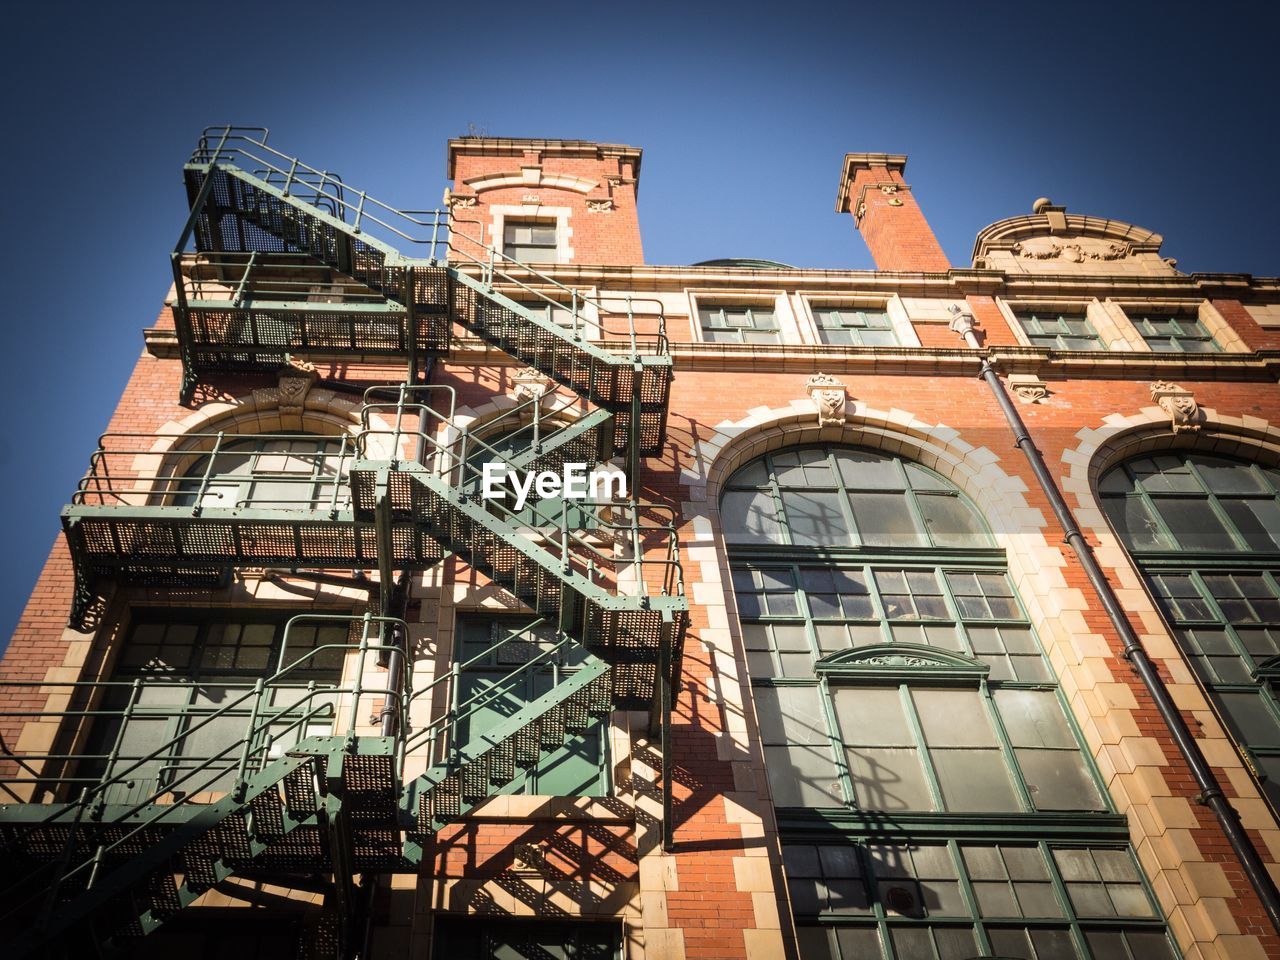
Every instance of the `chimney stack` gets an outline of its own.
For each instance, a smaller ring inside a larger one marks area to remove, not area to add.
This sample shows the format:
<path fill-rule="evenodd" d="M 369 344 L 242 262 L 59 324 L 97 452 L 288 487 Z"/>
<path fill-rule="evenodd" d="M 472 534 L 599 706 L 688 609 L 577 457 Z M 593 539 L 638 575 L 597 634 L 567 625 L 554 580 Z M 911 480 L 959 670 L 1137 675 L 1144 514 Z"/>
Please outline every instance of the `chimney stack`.
<path fill-rule="evenodd" d="M 903 178 L 907 156 L 878 153 L 852 153 L 845 155 L 836 208 L 837 212 L 850 212 L 874 259 L 877 269 L 916 272 L 944 272 L 951 268 L 947 258 Z"/>

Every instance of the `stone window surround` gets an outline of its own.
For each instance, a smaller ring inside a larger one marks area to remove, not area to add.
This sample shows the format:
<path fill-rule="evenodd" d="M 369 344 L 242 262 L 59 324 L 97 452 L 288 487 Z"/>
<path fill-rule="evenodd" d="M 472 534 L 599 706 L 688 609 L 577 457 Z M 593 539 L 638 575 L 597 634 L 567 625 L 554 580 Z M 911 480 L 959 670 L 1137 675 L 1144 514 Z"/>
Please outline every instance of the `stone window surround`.
<path fill-rule="evenodd" d="M 883 310 L 887 313 L 893 331 L 902 347 L 917 347 L 921 346 L 901 297 L 897 293 L 886 295 L 835 294 L 800 290 L 788 297 L 792 302 L 801 342 L 823 345 L 814 310 L 826 308 L 857 308 Z M 856 349 L 861 348 L 847 345 L 833 345 Z"/>
<path fill-rule="evenodd" d="M 801 330 L 801 324 L 796 315 L 789 296 L 781 290 L 751 291 L 716 289 L 686 291 L 689 301 L 690 341 L 695 342 L 708 342 L 703 339 L 700 316 L 700 309 L 747 307 L 772 309 L 779 326 L 779 344 L 805 342 Z M 772 344 L 756 344 L 767 348 Z"/>
<path fill-rule="evenodd" d="M 1121 310 L 1110 310 L 1097 297 L 1059 298 L 1012 298 L 996 297 L 996 303 L 1018 342 L 1026 346 L 1032 345 L 1018 316 L 1020 311 L 1042 311 L 1066 314 L 1084 314 L 1103 344 L 1103 351 L 1128 352 L 1149 349 L 1134 326 Z"/>
<path fill-rule="evenodd" d="M 573 231 L 569 224 L 572 211 L 570 207 L 544 206 L 538 202 L 519 205 L 493 205 L 488 208 L 490 215 L 490 235 L 492 243 L 500 252 L 504 244 L 506 219 L 539 221 L 546 223 L 554 222 L 556 226 L 557 264 L 571 263 L 575 252 L 571 245 Z M 535 270 L 538 265 L 532 265 Z"/>
<path fill-rule="evenodd" d="M 1240 336 L 1208 299 L 1142 299 L 1121 297 L 1106 299 L 1103 304 L 1116 319 L 1121 329 L 1130 328 L 1138 339 L 1134 344 L 1134 351 L 1154 353 L 1127 315 L 1131 311 L 1136 315 L 1146 312 L 1195 317 L 1200 321 L 1216 343 L 1222 353 L 1244 353 L 1251 352 Z"/>

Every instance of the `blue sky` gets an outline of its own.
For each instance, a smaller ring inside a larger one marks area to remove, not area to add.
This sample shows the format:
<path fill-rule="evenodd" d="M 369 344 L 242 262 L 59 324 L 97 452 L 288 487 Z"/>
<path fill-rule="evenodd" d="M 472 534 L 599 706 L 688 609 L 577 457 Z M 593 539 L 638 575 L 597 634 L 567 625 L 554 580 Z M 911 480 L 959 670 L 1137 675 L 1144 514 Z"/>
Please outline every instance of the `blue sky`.
<path fill-rule="evenodd" d="M 1280 17 L 1274 5 L 1108 3 L 937 4 L 601 4 L 257 3 L 73 4 L 46 0 L 9 9 L 0 58 L 7 144 L 1 152 L 6 272 L 0 402 L 10 411 L 0 441 L 0 501 L 7 509 L 0 601 L 0 638 L 8 638 L 58 528 L 58 516 L 113 408 L 167 288 L 167 256 L 185 217 L 180 168 L 202 126 L 228 122 L 270 126 L 274 145 L 404 208 L 435 207 L 445 185 L 445 140 L 474 128 L 492 135 L 597 139 L 645 148 L 639 211 L 648 262 L 681 264 L 717 257 L 765 257 L 803 266 L 865 268 L 872 263 L 849 218 L 832 212 L 841 158 L 849 150 L 908 153 L 908 180 L 953 263 L 966 264 L 977 229 L 1046 195 L 1074 211 L 1112 217 L 1157 230 L 1182 269 L 1279 275 L 1275 43 Z"/>

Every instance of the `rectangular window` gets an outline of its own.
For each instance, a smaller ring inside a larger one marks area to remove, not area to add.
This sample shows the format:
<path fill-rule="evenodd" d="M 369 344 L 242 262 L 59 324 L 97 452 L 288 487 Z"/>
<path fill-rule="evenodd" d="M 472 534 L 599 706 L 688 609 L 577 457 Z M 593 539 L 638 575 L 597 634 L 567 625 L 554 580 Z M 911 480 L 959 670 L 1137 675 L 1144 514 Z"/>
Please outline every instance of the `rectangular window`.
<path fill-rule="evenodd" d="M 452 746 L 459 747 L 500 727 L 508 718 L 553 689 L 558 682 L 581 666 L 583 650 L 576 645 L 551 653 L 559 638 L 551 627 L 530 629 L 532 621 L 526 618 L 459 615 L 455 659 L 463 664 L 457 702 L 466 705 L 454 725 Z M 527 771 L 517 768 L 512 783 L 502 785 L 503 792 L 566 796 L 607 796 L 608 788 L 607 716 L 593 716 L 584 732 L 565 732 L 563 745 L 548 750 L 545 743 L 540 761 Z"/>
<path fill-rule="evenodd" d="M 280 739 L 268 748 L 274 757 L 306 736 L 332 734 L 338 694 L 327 691 L 339 685 L 351 626 L 349 622 L 302 621 L 284 636 L 289 613 L 206 620 L 174 613 L 139 612 L 135 615 L 99 709 L 124 714 L 129 705 L 131 681 L 140 681 L 140 691 L 122 735 L 123 717 L 101 717 L 92 724 L 84 753 L 87 758 L 80 775 L 110 777 L 144 759 L 145 763 L 105 791 L 109 803 L 136 803 L 150 797 L 224 791 L 230 788 L 254 706 L 254 681 L 279 676 L 262 706 L 259 721 L 272 720 L 266 729 Z M 119 735 L 122 749 L 110 771 L 105 759 Z M 310 681 L 318 686 L 308 693 Z"/>
<path fill-rule="evenodd" d="M 1171 960 L 1176 955 L 1128 848 L 1094 845 L 1066 848 L 1033 841 L 895 843 L 857 837 L 843 842 L 783 842 L 783 862 L 804 960 L 962 960 L 990 956 L 1044 960 L 1080 960 L 1075 943 L 1083 939 L 1097 960 Z"/>
<path fill-rule="evenodd" d="M 1063 350 L 1078 350 L 1089 351 L 1105 349 L 1105 345 L 1088 320 L 1085 313 L 1020 313 L 1016 314 L 1030 343 L 1034 346 Z"/>
<path fill-rule="evenodd" d="M 1220 348 L 1212 336 L 1197 317 L 1184 314 L 1151 314 L 1140 316 L 1131 316 L 1131 320 L 1151 349 L 1156 352 L 1175 352 L 1204 353 L 1219 352 Z"/>
<path fill-rule="evenodd" d="M 724 306 L 720 307 L 705 307 L 698 309 L 703 340 L 707 342 L 732 343 L 780 343 L 780 330 L 774 310 L 769 307 Z"/>
<path fill-rule="evenodd" d="M 503 250 L 504 255 L 521 263 L 535 264 L 540 263 L 559 263 L 556 223 L 539 221 L 507 220 L 504 225 Z"/>
<path fill-rule="evenodd" d="M 561 327 L 570 328 L 574 327 L 574 315 L 571 309 L 559 304 L 553 304 L 546 300 L 539 299 L 527 301 L 518 301 L 520 306 L 530 313 L 542 319 Z M 583 320 L 580 314 L 578 320 L 578 325 L 583 327 Z"/>
<path fill-rule="evenodd" d="M 843 344 L 861 346 L 898 346 L 898 340 L 886 310 L 854 307 L 814 307 L 813 312 L 821 342 L 829 344 Z"/>

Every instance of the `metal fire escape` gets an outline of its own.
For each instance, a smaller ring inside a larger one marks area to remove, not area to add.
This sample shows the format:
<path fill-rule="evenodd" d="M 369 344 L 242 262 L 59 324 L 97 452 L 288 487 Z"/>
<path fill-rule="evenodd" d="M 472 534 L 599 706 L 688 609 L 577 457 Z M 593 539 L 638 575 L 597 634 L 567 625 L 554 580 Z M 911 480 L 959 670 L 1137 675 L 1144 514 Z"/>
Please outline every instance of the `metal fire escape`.
<path fill-rule="evenodd" d="M 266 130 L 228 127 L 206 130 L 184 171 L 191 212 L 174 254 L 174 316 L 187 400 L 207 375 L 276 371 L 295 357 L 403 358 L 405 382 L 366 392 L 359 432 L 339 438 L 253 435 L 251 442 L 311 467 L 249 488 L 228 482 L 219 464 L 245 462 L 250 436 L 105 434 L 62 520 L 75 568 L 74 626 L 92 626 L 111 582 L 207 588 L 235 567 L 378 570 L 375 608 L 351 621 L 350 641 L 285 657 L 297 622 L 338 617 L 298 616 L 287 627 L 277 671 L 222 707 L 188 719 L 180 737 L 138 756 L 130 754 L 124 734 L 140 707 L 138 688 L 111 681 L 10 684 L 7 699 L 34 707 L 0 713 L 11 722 L 53 724 L 58 736 L 38 752 L 0 754 L 0 895 L 19 955 L 108 949 L 152 930 L 231 875 L 282 882 L 320 875 L 326 892 L 324 920 L 311 935 L 309 956 L 350 956 L 361 896 L 356 874 L 416 870 L 435 831 L 507 785 L 595 718 L 613 709 L 646 709 L 662 729 L 665 765 L 669 712 L 688 620 L 673 511 L 632 499 L 522 507 L 477 495 L 485 461 L 524 471 L 625 458 L 634 489 L 640 459 L 663 449 L 671 364 L 660 313 L 645 335 L 634 302 L 597 302 L 508 258 L 479 238 L 450 234 L 448 214 L 398 211 L 266 145 Z M 409 627 L 397 614 L 396 572 L 427 569 L 452 552 L 515 596 L 540 619 L 520 636 L 502 641 L 521 648 L 505 684 L 571 655 L 578 668 L 484 734 L 459 733 L 493 693 L 460 697 L 457 670 L 415 687 L 408 651 Z M 477 434 L 456 417 L 451 389 L 421 382 L 425 360 L 447 355 L 457 328 L 531 366 L 559 385 L 551 395 L 519 403 Z M 354 680 L 303 683 L 310 658 L 336 647 L 356 663 Z M 172 757 L 199 729 L 230 723 L 242 733 L 198 756 Z M 86 754 L 87 731 L 107 717 L 119 732 L 98 754 Z M 564 324 L 522 302 L 551 290 L 570 317 Z M 445 704 L 425 726 L 411 727 L 413 707 Z M 149 790 L 135 786 L 159 762 L 169 772 Z"/>

